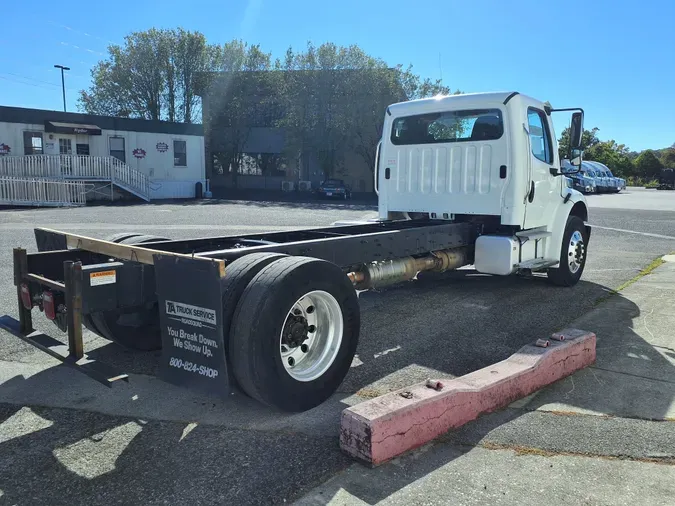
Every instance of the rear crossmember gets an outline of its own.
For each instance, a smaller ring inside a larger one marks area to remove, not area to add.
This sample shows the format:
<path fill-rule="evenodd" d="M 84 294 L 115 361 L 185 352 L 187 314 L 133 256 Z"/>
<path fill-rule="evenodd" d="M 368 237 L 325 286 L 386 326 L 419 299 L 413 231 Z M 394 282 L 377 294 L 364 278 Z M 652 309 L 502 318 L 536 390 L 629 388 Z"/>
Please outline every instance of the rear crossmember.
<path fill-rule="evenodd" d="M 29 254 L 22 248 L 14 249 L 14 279 L 19 307 L 19 321 L 8 316 L 0 317 L 0 326 L 32 345 L 108 386 L 118 380 L 128 380 L 128 376 L 85 356 L 82 338 L 83 320 L 91 315 L 132 312 L 137 308 L 154 307 L 159 316 L 162 352 L 159 377 L 170 383 L 227 396 L 234 380 L 227 348 L 231 321 L 233 307 L 223 307 L 224 301 L 235 306 L 244 287 L 237 288 L 237 298 L 227 297 L 234 288 L 227 275 L 230 264 L 240 274 L 234 266 L 238 259 L 271 256 L 310 257 L 339 267 L 356 289 L 373 275 L 407 280 L 419 270 L 440 270 L 471 262 L 471 247 L 478 233 L 475 225 L 437 221 L 419 221 L 405 220 L 273 233 L 174 241 L 158 240 L 139 245 L 128 245 L 45 229 L 35 229 L 38 252 Z M 68 345 L 33 329 L 31 311 L 36 306 L 63 331 L 68 333 Z M 368 269 L 368 265 L 399 259 L 398 269 Z M 452 251 L 469 251 L 455 258 Z"/>
<path fill-rule="evenodd" d="M 101 383 L 110 387 L 116 381 L 121 380 L 128 381 L 128 375 L 116 371 L 104 363 L 92 360 L 84 354 L 84 348 L 82 336 L 82 263 L 68 260 L 63 263 L 63 282 L 51 280 L 36 274 L 28 272 L 28 257 L 25 249 L 15 248 L 13 253 L 14 263 L 14 281 L 17 291 L 19 321 L 7 315 L 0 317 L 0 327 L 60 361 L 82 372 Z M 68 333 L 68 346 L 48 335 L 33 329 L 32 310 L 33 305 L 37 305 L 46 313 L 51 313 L 51 319 L 60 321 L 56 324 Z M 58 309 L 55 303 L 55 292 L 62 301 L 63 313 L 57 314 Z M 31 293 L 30 284 L 40 286 L 43 290 Z"/>

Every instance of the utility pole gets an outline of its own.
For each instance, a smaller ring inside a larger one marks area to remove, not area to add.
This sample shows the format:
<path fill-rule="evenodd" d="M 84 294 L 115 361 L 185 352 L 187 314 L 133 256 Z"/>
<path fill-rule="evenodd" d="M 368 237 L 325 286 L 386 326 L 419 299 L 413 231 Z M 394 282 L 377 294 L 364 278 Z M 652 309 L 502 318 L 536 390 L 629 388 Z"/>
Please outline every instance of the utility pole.
<path fill-rule="evenodd" d="M 69 71 L 70 69 L 71 68 L 60 65 L 54 65 L 54 68 L 58 68 L 61 69 L 62 86 L 63 100 L 63 104 L 64 112 L 66 112 L 66 103 L 65 86 L 64 75 L 64 71 Z"/>

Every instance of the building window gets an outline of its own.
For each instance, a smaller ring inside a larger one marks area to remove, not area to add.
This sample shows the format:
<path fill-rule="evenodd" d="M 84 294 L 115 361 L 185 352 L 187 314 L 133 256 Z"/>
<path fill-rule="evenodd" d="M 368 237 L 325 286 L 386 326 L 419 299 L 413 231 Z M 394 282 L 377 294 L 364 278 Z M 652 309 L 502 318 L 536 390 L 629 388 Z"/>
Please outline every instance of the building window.
<path fill-rule="evenodd" d="M 126 162 L 125 139 L 122 137 L 109 137 L 109 143 L 110 151 L 109 149 L 110 156 L 114 157 L 124 163 Z"/>
<path fill-rule="evenodd" d="M 42 132 L 23 132 L 24 142 L 24 155 L 39 155 L 43 154 L 43 141 Z"/>
<path fill-rule="evenodd" d="M 187 167 L 186 141 L 182 140 L 173 140 L 174 160 L 174 166 L 181 167 Z"/>
<path fill-rule="evenodd" d="M 551 146 L 551 140 L 547 121 L 543 111 L 531 108 L 528 108 L 528 122 L 529 132 L 532 154 L 538 159 L 549 164 L 553 162 Z"/>

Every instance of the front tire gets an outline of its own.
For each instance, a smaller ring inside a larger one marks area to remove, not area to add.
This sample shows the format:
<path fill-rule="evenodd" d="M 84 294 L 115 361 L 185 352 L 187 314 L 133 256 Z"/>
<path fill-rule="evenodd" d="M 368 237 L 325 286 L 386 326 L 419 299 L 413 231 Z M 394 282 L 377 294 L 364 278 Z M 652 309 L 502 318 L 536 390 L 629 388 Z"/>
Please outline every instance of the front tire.
<path fill-rule="evenodd" d="M 550 282 L 555 285 L 569 287 L 574 286 L 580 279 L 585 266 L 587 254 L 588 240 L 588 236 L 585 225 L 583 220 L 576 216 L 569 216 L 567 222 L 565 231 L 563 238 L 560 255 L 560 264 L 558 268 L 548 270 L 547 274 Z"/>
<path fill-rule="evenodd" d="M 327 261 L 303 257 L 286 257 L 269 264 L 256 275 L 239 299 L 230 332 L 229 349 L 234 375 L 241 388 L 251 397 L 267 405 L 284 411 L 299 412 L 313 408 L 325 401 L 335 392 L 349 371 L 358 344 L 360 314 L 357 296 L 352 284 L 339 267 Z"/>

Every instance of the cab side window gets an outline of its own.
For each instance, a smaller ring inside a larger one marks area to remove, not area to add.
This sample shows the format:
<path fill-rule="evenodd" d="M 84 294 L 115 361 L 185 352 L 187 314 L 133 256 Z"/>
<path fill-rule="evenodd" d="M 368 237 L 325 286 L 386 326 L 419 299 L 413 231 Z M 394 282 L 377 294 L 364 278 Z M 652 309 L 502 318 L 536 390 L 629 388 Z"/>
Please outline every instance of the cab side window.
<path fill-rule="evenodd" d="M 544 112 L 533 108 L 528 108 L 528 125 L 530 141 L 532 153 L 536 158 L 546 163 L 553 164 L 552 146 L 548 124 Z"/>

